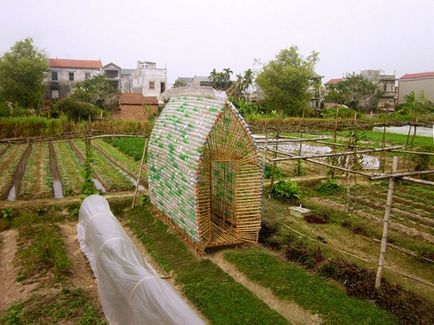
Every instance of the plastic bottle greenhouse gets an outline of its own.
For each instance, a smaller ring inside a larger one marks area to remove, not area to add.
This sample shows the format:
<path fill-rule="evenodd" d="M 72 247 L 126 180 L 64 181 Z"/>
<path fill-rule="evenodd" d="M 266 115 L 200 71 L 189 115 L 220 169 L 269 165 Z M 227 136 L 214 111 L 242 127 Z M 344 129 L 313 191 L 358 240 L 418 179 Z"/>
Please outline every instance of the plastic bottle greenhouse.
<path fill-rule="evenodd" d="M 155 208 L 180 231 L 196 249 L 203 252 L 205 248 L 238 244 L 245 242 L 257 242 L 262 210 L 262 168 L 255 143 L 247 124 L 237 110 L 227 99 L 225 93 L 206 87 L 175 88 L 169 100 L 155 124 L 149 141 L 148 154 L 148 170 L 150 199 Z"/>

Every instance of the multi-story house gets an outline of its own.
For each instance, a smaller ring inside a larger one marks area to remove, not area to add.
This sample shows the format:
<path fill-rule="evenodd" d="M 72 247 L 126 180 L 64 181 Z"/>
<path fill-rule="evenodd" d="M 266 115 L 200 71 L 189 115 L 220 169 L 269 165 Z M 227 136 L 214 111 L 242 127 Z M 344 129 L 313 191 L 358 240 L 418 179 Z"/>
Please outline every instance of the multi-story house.
<path fill-rule="evenodd" d="M 396 79 L 395 75 L 390 75 L 382 74 L 382 70 L 361 70 L 361 75 L 365 78 L 377 84 L 382 93 L 378 103 L 378 109 L 387 111 L 393 109 L 396 101 L 395 94 L 395 85 Z"/>
<path fill-rule="evenodd" d="M 434 71 L 430 72 L 407 74 L 403 75 L 398 81 L 398 104 L 405 102 L 405 96 L 413 92 L 417 95 L 423 94 L 428 100 L 434 103 Z"/>
<path fill-rule="evenodd" d="M 111 83 L 115 88 L 120 90 L 121 86 L 121 67 L 111 62 L 110 63 L 102 67 L 102 71 L 105 76 Z"/>
<path fill-rule="evenodd" d="M 102 64 L 100 60 L 84 60 L 66 59 L 50 58 L 48 61 L 48 73 L 46 73 L 45 81 L 47 86 L 46 89 L 46 98 L 54 99 L 65 97 L 69 95 L 73 86 L 76 82 L 85 80 L 100 74 L 102 70 Z"/>
<path fill-rule="evenodd" d="M 156 64 L 155 62 L 141 61 L 137 61 L 137 67 L 131 74 L 131 86 L 132 92 L 136 93 L 140 93 L 144 96 L 155 96 L 159 98 L 161 94 L 166 90 L 167 82 L 167 68 L 157 68 Z"/>

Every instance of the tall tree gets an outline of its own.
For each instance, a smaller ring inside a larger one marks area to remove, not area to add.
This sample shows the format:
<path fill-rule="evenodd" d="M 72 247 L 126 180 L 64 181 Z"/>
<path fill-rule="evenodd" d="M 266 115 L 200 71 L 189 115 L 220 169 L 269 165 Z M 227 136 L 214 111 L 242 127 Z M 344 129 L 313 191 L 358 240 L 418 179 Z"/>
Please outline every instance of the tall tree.
<path fill-rule="evenodd" d="M 286 115 L 300 115 L 303 109 L 309 107 L 310 99 L 311 96 L 308 90 L 309 85 L 316 75 L 314 71 L 315 66 L 318 60 L 318 52 L 313 52 L 305 58 L 299 54 L 298 48 L 294 45 L 289 48 L 281 50 L 274 60 L 267 63 L 257 77 L 256 82 L 263 91 L 265 95 L 265 99 L 271 109 L 278 111 Z"/>
<path fill-rule="evenodd" d="M 32 38 L 28 38 L 17 42 L 11 47 L 10 51 L 6 52 L 0 59 L 0 99 L 25 108 L 38 108 L 42 106 L 44 90 L 44 73 L 48 68 L 46 55 L 34 47 Z"/>
<path fill-rule="evenodd" d="M 353 73 L 351 74 L 347 74 L 344 79 L 334 84 L 328 85 L 326 100 L 328 102 L 343 104 L 351 108 L 358 109 L 372 110 L 377 109 L 378 101 L 382 94 L 382 91 L 375 82 L 369 80 L 358 74 Z"/>
<path fill-rule="evenodd" d="M 113 105 L 118 91 L 114 85 L 103 75 L 99 75 L 92 78 L 76 83 L 72 91 L 72 97 L 81 101 L 84 102 L 90 103 L 100 108 L 105 110 L 110 109 Z"/>
<path fill-rule="evenodd" d="M 230 68 L 226 68 L 221 72 L 219 72 L 214 69 L 210 72 L 209 79 L 212 83 L 212 87 L 218 90 L 226 90 L 231 86 L 232 82 L 230 79 L 233 72 Z"/>

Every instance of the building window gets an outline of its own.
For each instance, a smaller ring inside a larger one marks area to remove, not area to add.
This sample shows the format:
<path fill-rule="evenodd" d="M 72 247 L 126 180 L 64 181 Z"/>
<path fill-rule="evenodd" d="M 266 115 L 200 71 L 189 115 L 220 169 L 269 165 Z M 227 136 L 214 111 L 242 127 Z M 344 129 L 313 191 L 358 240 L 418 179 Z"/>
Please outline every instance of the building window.
<path fill-rule="evenodd" d="M 160 84 L 160 91 L 162 94 L 165 90 L 165 84 L 166 83 L 162 82 Z"/>
<path fill-rule="evenodd" d="M 74 81 L 74 72 L 69 72 L 69 81 Z"/>
<path fill-rule="evenodd" d="M 155 89 L 155 82 L 151 81 L 149 81 L 149 89 Z"/>
<path fill-rule="evenodd" d="M 52 79 L 53 81 L 57 81 L 58 79 L 58 73 L 56 72 L 52 72 Z"/>
<path fill-rule="evenodd" d="M 90 73 L 85 73 L 85 78 L 86 80 L 90 78 L 90 76 L 91 78 Z"/>

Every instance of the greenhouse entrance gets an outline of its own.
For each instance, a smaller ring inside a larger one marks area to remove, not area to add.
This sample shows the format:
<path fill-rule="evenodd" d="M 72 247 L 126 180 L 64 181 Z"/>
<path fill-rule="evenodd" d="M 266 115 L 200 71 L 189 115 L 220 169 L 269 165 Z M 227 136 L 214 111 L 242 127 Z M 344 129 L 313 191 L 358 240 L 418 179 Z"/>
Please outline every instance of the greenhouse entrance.
<path fill-rule="evenodd" d="M 236 186 L 237 162 L 233 160 L 221 160 L 216 161 L 211 161 L 211 189 L 210 193 L 211 197 L 211 207 L 212 235 L 211 246 L 217 245 L 221 245 L 224 238 L 225 243 L 234 243 L 238 242 L 236 235 L 236 224 L 237 220 L 236 215 Z"/>

